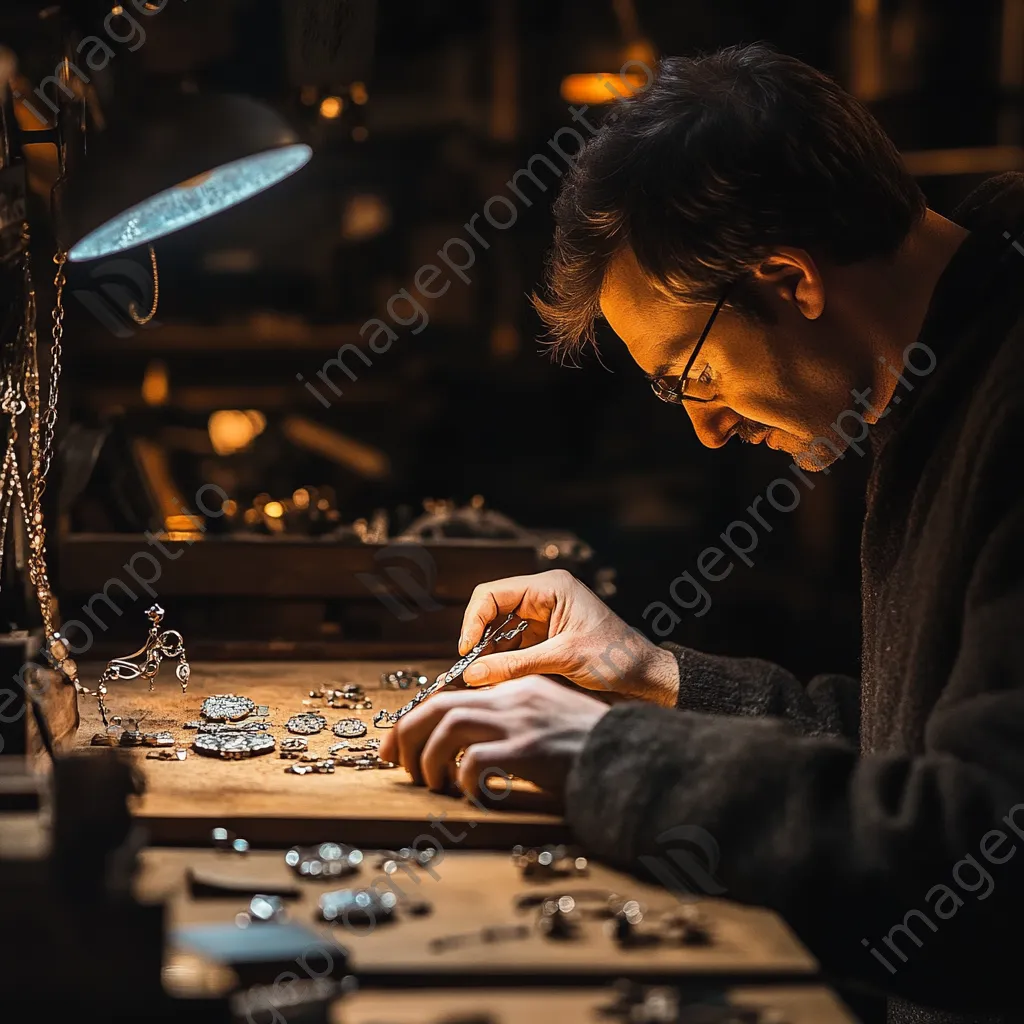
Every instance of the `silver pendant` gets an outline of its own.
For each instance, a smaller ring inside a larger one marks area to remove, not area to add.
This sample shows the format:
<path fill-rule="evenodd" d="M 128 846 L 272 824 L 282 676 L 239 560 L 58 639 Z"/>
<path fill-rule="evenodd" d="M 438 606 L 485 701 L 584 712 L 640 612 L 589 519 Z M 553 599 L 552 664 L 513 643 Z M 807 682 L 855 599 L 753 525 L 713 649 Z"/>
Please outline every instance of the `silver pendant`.
<path fill-rule="evenodd" d="M 528 620 L 522 620 L 516 628 L 505 630 L 510 622 L 517 617 L 515 612 L 511 612 L 497 630 L 488 628 L 481 639 L 468 654 L 455 663 L 448 671 L 439 675 L 434 683 L 422 689 L 405 705 L 393 713 L 381 709 L 372 721 L 378 728 L 392 726 L 421 703 L 462 676 L 464 672 L 481 654 L 488 645 L 501 641 L 513 639 L 527 628 Z"/>
<path fill-rule="evenodd" d="M 143 678 L 150 680 L 149 690 L 154 690 L 154 682 L 162 660 L 178 658 L 175 674 L 181 684 L 182 692 L 186 692 L 190 676 L 190 668 L 185 651 L 183 637 L 179 632 L 172 630 L 161 631 L 160 628 L 165 612 L 158 604 L 154 604 L 145 613 L 151 624 L 147 640 L 139 650 L 123 658 L 114 659 L 109 662 L 100 678 L 100 685 L 113 681 L 122 681 Z"/>
<path fill-rule="evenodd" d="M 232 760 L 254 757 L 272 752 L 275 748 L 276 742 L 273 736 L 256 733 L 239 732 L 224 734 L 198 734 L 193 741 L 193 749 L 200 754 Z"/>
<path fill-rule="evenodd" d="M 354 718 L 346 718 L 338 721 L 332 726 L 332 730 L 335 735 L 342 738 L 359 738 L 366 735 L 367 731 L 367 727 L 365 723 L 358 719 Z"/>
<path fill-rule="evenodd" d="M 229 694 L 219 694 L 210 696 L 203 701 L 200 712 L 205 720 L 215 722 L 221 722 L 238 721 L 253 713 L 257 706 L 250 698 Z"/>
<path fill-rule="evenodd" d="M 286 726 L 289 732 L 301 735 L 315 735 L 322 731 L 327 723 L 326 718 L 320 714 L 312 713 L 300 713 L 288 719 Z"/>

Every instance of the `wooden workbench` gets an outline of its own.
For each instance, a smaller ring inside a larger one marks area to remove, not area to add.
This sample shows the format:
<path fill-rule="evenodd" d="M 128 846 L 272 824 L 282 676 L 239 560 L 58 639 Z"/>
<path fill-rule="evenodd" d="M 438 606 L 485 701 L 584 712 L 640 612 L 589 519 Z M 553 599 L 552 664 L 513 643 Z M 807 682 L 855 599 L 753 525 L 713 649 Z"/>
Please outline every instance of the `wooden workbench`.
<path fill-rule="evenodd" d="M 607 1008 L 615 1001 L 611 993 L 592 989 L 557 989 L 531 992 L 520 989 L 497 989 L 483 993 L 452 990 L 421 992 L 360 992 L 332 1004 L 330 1024 L 451 1024 L 455 1021 L 501 1024 L 597 1024 L 626 1019 L 609 1015 Z M 709 995 L 708 1004 L 762 1010 L 764 1020 L 787 1024 L 857 1024 L 849 1012 L 829 990 L 820 987 L 774 988 L 743 987 L 728 989 L 720 995 Z"/>
<path fill-rule="evenodd" d="M 531 985 L 600 984 L 625 975 L 664 983 L 674 978 L 711 978 L 723 984 L 812 980 L 818 973 L 818 964 L 775 913 L 714 898 L 699 901 L 713 939 L 709 945 L 688 947 L 670 943 L 620 949 L 598 919 L 582 918 L 577 939 L 549 940 L 531 927 L 529 937 L 487 943 L 471 937 L 484 927 L 534 923 L 536 911 L 516 909 L 516 896 L 537 890 L 556 897 L 586 890 L 613 892 L 642 904 L 649 925 L 680 905 L 675 894 L 599 864 L 590 863 L 587 878 L 524 880 L 507 853 L 462 851 L 434 832 L 443 847 L 430 869 L 403 869 L 389 876 L 378 865 L 378 855 L 368 850 L 359 874 L 344 880 L 298 880 L 284 862 L 284 851 L 258 850 L 243 855 L 211 849 L 154 849 L 145 851 L 135 890 L 142 900 L 166 900 L 172 947 L 182 948 L 174 936 L 179 929 L 203 925 L 231 924 L 248 905 L 247 895 L 195 898 L 186 882 L 188 869 L 211 871 L 257 890 L 291 884 L 299 890 L 299 898 L 285 901 L 287 920 L 311 929 L 311 943 L 332 942 L 350 951 L 349 969 L 363 986 L 424 985 L 500 985 L 528 978 Z M 397 920 L 376 925 L 324 923 L 317 910 L 319 896 L 325 891 L 364 887 L 396 894 Z M 467 933 L 471 939 L 439 952 L 430 949 L 430 939 Z M 412 916 L 404 909 L 415 901 L 427 901 L 433 910 L 426 916 Z M 178 995 L 196 995 L 181 983 L 179 975 Z"/>
<path fill-rule="evenodd" d="M 277 752 L 241 761 L 224 761 L 190 752 L 185 762 L 150 760 L 144 747 L 125 751 L 145 773 L 146 790 L 134 809 L 156 845 L 205 845 L 213 827 L 225 826 L 257 845 L 287 845 L 328 840 L 392 848 L 411 842 L 439 818 L 465 834 L 464 848 L 508 849 L 517 843 L 532 845 L 566 840 L 569 833 L 557 816 L 530 809 L 545 803 L 543 795 L 522 783 L 495 807 L 478 808 L 463 798 L 434 793 L 412 784 L 406 770 L 358 771 L 339 767 L 333 775 L 292 775 L 283 769 L 296 762 L 281 759 Z M 319 710 L 329 722 L 322 733 L 308 738 L 310 753 L 327 756 L 328 748 L 338 740 L 329 727 L 340 718 L 358 717 L 367 723 L 369 737 L 386 735 L 372 725 L 372 717 L 381 706 L 393 710 L 408 701 L 415 692 L 379 689 L 379 675 L 397 663 L 362 662 L 306 663 L 209 663 L 193 665 L 188 691 L 184 696 L 169 664 L 164 666 L 151 693 L 143 680 L 111 684 L 106 701 L 111 714 L 137 718 L 143 731 L 170 730 L 182 746 L 191 743 L 197 733 L 183 728 L 184 722 L 198 718 L 203 699 L 211 694 L 234 693 L 269 707 L 270 732 L 279 740 L 289 734 L 283 725 L 292 714 Z M 308 693 L 323 684 L 339 685 L 345 682 L 361 683 L 375 706 L 371 712 L 324 709 L 320 700 L 309 701 Z M 78 745 L 85 748 L 102 726 L 94 698 L 83 697 Z M 103 666 L 83 665 L 80 672 L 85 685 L 93 685 Z M 450 666 L 436 661 L 415 664 L 432 676 Z"/>

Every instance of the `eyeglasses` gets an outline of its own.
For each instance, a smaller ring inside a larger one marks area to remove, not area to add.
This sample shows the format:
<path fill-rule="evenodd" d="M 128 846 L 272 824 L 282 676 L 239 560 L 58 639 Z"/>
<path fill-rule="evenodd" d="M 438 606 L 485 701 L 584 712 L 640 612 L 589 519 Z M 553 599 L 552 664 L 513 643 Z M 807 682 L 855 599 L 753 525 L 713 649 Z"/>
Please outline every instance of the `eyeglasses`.
<path fill-rule="evenodd" d="M 710 367 L 706 364 L 699 373 L 693 375 L 692 371 L 702 346 L 708 335 L 728 295 L 736 282 L 731 282 L 722 292 L 681 374 L 677 376 L 660 376 L 651 378 L 652 390 L 659 399 L 668 403 L 680 405 L 688 401 L 707 403 L 713 401 L 716 396 L 717 389 L 710 376 Z"/>

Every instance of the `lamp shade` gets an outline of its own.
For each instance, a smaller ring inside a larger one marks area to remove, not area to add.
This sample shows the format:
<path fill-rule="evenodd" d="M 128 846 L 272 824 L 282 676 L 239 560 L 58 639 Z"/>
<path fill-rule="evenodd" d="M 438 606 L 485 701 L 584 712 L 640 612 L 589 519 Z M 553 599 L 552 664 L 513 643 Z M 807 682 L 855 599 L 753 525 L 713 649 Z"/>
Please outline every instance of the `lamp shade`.
<path fill-rule="evenodd" d="M 113 127 L 90 138 L 88 150 L 78 167 L 71 168 L 58 194 L 57 222 L 59 239 L 71 262 L 87 261 L 107 256 L 153 241 L 223 211 L 280 182 L 306 164 L 313 153 L 274 111 L 248 97 L 229 95 L 182 95 L 152 110 L 145 108 L 136 116 L 120 118 Z"/>

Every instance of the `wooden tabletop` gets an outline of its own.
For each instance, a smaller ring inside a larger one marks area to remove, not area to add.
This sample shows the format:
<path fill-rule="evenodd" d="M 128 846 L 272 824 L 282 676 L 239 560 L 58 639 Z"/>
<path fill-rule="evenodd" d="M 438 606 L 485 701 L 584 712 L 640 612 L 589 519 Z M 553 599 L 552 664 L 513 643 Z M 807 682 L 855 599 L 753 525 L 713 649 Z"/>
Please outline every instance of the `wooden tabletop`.
<path fill-rule="evenodd" d="M 639 927 L 653 929 L 664 914 L 680 907 L 675 894 L 592 862 L 586 877 L 542 881 L 524 880 L 507 853 L 459 850 L 443 844 L 429 869 L 409 868 L 388 875 L 373 852 L 367 851 L 359 874 L 344 881 L 299 880 L 284 862 L 284 851 L 258 850 L 243 855 L 211 849 L 152 849 L 144 852 L 135 892 L 144 900 L 166 900 L 172 946 L 176 928 L 233 923 L 249 904 L 247 895 L 194 898 L 187 880 L 188 869 L 233 879 L 256 892 L 291 884 L 299 889 L 299 898 L 285 901 L 287 920 L 311 929 L 310 943 L 333 943 L 350 951 L 349 969 L 363 985 L 432 984 L 506 984 L 515 977 L 534 983 L 602 983 L 624 975 L 666 980 L 676 977 L 708 977 L 732 983 L 815 978 L 819 966 L 777 915 L 767 910 L 716 899 L 703 899 L 697 904 L 713 939 L 708 946 L 681 946 L 671 941 L 622 950 L 605 930 L 606 922 L 590 915 L 580 916 L 578 937 L 564 940 L 546 939 L 534 926 L 537 910 L 517 909 L 516 898 L 535 891 L 554 896 L 595 891 L 638 901 L 646 917 Z M 325 923 L 317 910 L 321 893 L 344 888 L 366 888 L 397 897 L 397 920 L 374 924 Z M 482 928 L 529 924 L 526 937 L 487 942 L 477 937 Z M 430 948 L 432 938 L 469 936 L 440 952 Z M 406 908 L 418 900 L 430 903 L 431 913 L 414 917 Z"/>
<path fill-rule="evenodd" d="M 362 991 L 333 1003 L 330 1024 L 450 1024 L 454 1021 L 507 1024 L 599 1024 L 625 1018 L 610 1016 L 605 1010 L 615 1001 L 609 992 L 584 989 L 548 989 L 541 991 L 499 989 L 480 992 L 449 990 L 418 992 L 394 992 Z M 773 988 L 743 987 L 708 996 L 707 1004 L 761 1009 L 764 1022 L 774 1021 L 778 1024 L 856 1024 L 855 1018 L 828 989 L 817 987 L 783 987 Z M 694 1001 L 700 1006 L 700 997 L 694 995 Z"/>
<path fill-rule="evenodd" d="M 464 798 L 433 793 L 412 783 L 405 769 L 367 771 L 339 768 L 331 775 L 293 775 L 283 770 L 294 762 L 281 759 L 277 752 L 241 761 L 224 761 L 190 752 L 185 762 L 148 760 L 146 748 L 125 751 L 143 770 L 147 789 L 134 808 L 155 844 L 194 845 L 206 843 L 213 827 L 228 827 L 255 845 L 287 845 L 328 840 L 392 848 L 409 843 L 439 820 L 463 835 L 462 848 L 509 849 L 514 845 L 565 841 L 569 834 L 559 816 L 532 809 L 549 804 L 535 789 L 521 782 L 496 806 L 475 806 Z M 327 756 L 328 748 L 339 740 L 329 728 L 339 719 L 353 716 L 366 722 L 369 736 L 385 734 L 371 724 L 378 708 L 397 709 L 415 692 L 380 689 L 380 672 L 401 667 L 395 663 L 358 661 L 297 663 L 202 663 L 193 665 L 187 693 L 183 695 L 170 665 L 164 666 L 151 693 L 143 680 L 111 683 L 106 701 L 111 714 L 139 719 L 142 731 L 171 731 L 181 746 L 190 746 L 197 733 L 183 728 L 184 722 L 198 718 L 202 701 L 211 694 L 237 693 L 269 707 L 270 733 L 280 739 L 289 735 L 283 724 L 295 713 L 319 710 L 329 720 L 326 730 L 309 738 L 309 753 Z M 375 708 L 369 711 L 334 710 L 308 697 L 309 691 L 346 682 L 361 683 Z M 83 697 L 78 745 L 86 748 L 103 726 L 93 697 Z M 450 665 L 431 660 L 411 666 L 425 670 L 432 677 Z M 103 666 L 85 665 L 80 673 L 87 686 L 97 678 Z"/>

